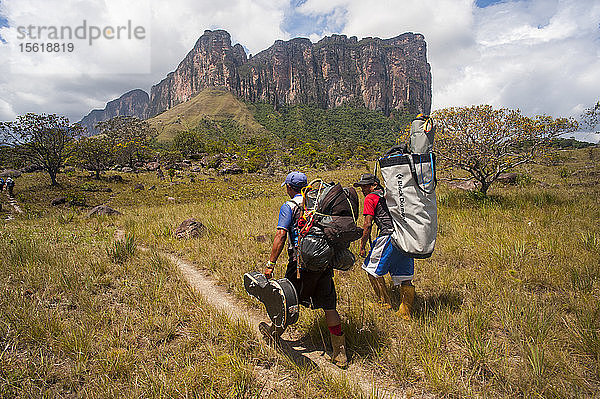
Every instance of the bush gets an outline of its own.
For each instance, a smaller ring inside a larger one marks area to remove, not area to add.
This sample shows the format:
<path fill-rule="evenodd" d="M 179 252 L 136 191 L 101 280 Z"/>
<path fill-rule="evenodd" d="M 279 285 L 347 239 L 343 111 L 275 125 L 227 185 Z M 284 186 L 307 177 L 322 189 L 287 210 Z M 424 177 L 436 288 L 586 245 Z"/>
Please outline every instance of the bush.
<path fill-rule="evenodd" d="M 106 252 L 109 258 L 115 263 L 122 264 L 134 256 L 136 248 L 135 242 L 135 238 L 133 234 L 127 234 L 123 240 L 117 240 L 112 243 L 112 245 L 106 248 Z"/>

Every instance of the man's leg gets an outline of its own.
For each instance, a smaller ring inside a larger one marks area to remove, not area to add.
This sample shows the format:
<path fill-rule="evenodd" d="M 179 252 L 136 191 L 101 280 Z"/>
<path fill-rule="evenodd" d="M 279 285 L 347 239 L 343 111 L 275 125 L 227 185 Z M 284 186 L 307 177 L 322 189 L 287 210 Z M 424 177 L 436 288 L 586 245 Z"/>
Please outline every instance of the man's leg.
<path fill-rule="evenodd" d="M 325 310 L 325 316 L 327 325 L 330 333 L 332 348 L 333 352 L 331 356 L 331 361 L 338 366 L 342 368 L 346 368 L 348 364 L 346 352 L 346 346 L 345 337 L 341 329 L 341 320 L 339 314 L 336 309 L 331 310 Z"/>
<path fill-rule="evenodd" d="M 389 294 L 386 282 L 384 276 L 380 276 L 376 277 L 371 274 L 367 272 L 368 277 L 371 284 L 380 304 L 387 309 L 391 309 L 391 303 Z"/>
<path fill-rule="evenodd" d="M 400 291 L 399 295 L 401 300 L 397 315 L 406 320 L 410 320 L 415 296 L 415 288 L 412 283 L 412 279 L 414 275 L 414 259 L 405 256 L 397 252 L 394 257 L 394 263 L 393 270 L 389 270 L 392 274 L 392 281 L 396 287 L 400 286 Z"/>

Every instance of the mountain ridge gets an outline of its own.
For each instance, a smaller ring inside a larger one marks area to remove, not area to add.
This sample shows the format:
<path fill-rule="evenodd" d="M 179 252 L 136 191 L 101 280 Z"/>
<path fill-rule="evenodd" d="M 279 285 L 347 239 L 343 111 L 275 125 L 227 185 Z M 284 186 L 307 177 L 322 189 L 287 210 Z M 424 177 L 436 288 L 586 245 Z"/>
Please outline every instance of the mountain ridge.
<path fill-rule="evenodd" d="M 144 119 L 150 118 L 189 100 L 205 89 L 218 88 L 227 90 L 245 101 L 271 103 L 275 108 L 285 105 L 311 104 L 324 108 L 332 108 L 348 104 L 362 105 L 371 110 L 378 110 L 387 115 L 395 110 L 429 113 L 431 106 L 431 70 L 426 55 L 426 45 L 423 34 L 406 33 L 387 39 L 369 37 L 359 40 L 354 36 L 349 38 L 344 35 L 327 36 L 315 43 L 305 38 L 294 38 L 286 41 L 276 40 L 273 45 L 249 58 L 240 44 L 232 45 L 229 33 L 223 30 L 206 30 L 174 70 L 152 87 L 149 94 L 140 89 L 133 90 L 108 103 L 104 110 L 94 110 L 79 122 L 90 129 L 99 121 L 126 114 Z"/>

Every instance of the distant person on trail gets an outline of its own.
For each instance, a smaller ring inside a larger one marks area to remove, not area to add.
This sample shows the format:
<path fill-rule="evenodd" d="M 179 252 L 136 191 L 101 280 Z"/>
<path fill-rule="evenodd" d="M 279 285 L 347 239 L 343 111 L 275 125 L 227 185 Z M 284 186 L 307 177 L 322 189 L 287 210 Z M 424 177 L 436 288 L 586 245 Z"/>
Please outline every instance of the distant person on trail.
<path fill-rule="evenodd" d="M 5 182 L 3 178 L 1 176 L 0 179 L 0 192 L 2 192 L 4 188 Z"/>
<path fill-rule="evenodd" d="M 390 273 L 395 290 L 399 285 L 402 300 L 397 314 L 404 319 L 409 320 L 415 293 L 415 289 L 412 283 L 414 272 L 414 259 L 407 257 L 392 245 L 391 236 L 394 230 L 392 219 L 383 196 L 383 189 L 378 178 L 372 174 L 368 173 L 362 175 L 360 180 L 353 185 L 360 188 L 365 196 L 363 214 L 365 218 L 363 229 L 363 234 L 360 245 L 359 255 L 366 258 L 362 267 L 366 272 L 376 295 L 382 306 L 387 309 L 391 309 L 391 303 L 384 276 Z M 371 249 L 367 257 L 365 248 L 371 237 L 371 230 L 374 222 L 378 228 L 377 238 L 371 244 Z"/>
<path fill-rule="evenodd" d="M 10 197 L 13 197 L 13 191 L 15 184 L 14 180 L 10 177 L 9 176 L 6 180 L 6 184 L 8 191 Z"/>
<path fill-rule="evenodd" d="M 301 189 L 307 185 L 307 178 L 305 174 L 300 172 L 290 172 L 281 186 L 286 186 L 287 193 L 291 199 L 284 203 L 280 209 L 277 229 L 270 256 L 263 274 L 269 279 L 273 277 L 276 262 L 284 248 L 287 237 L 288 241 L 288 262 L 285 276 L 295 287 L 298 297 L 299 303 L 306 307 L 324 310 L 326 322 L 331 335 L 331 341 L 333 349 L 331 360 L 340 367 L 348 366 L 345 348 L 345 338 L 341 329 L 341 319 L 336 309 L 337 299 L 333 278 L 333 268 L 330 267 L 323 271 L 318 272 L 300 269 L 300 279 L 297 278 L 297 252 L 298 234 L 297 223 L 302 214 L 302 204 L 303 198 L 301 194 Z M 283 332 L 275 328 L 273 324 L 268 324 L 263 322 L 259 326 L 260 331 L 267 336 L 274 337 L 280 336 Z"/>

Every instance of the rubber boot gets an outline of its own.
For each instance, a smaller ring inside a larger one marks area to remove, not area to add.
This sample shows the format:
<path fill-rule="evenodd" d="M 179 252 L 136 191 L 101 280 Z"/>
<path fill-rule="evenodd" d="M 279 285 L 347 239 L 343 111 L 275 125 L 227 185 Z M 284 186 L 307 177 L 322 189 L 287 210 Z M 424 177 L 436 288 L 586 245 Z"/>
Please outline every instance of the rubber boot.
<path fill-rule="evenodd" d="M 412 285 L 403 285 L 400 287 L 401 293 L 401 303 L 399 308 L 397 312 L 397 315 L 405 320 L 411 320 L 411 313 L 413 305 L 415 293 L 415 287 Z"/>
<path fill-rule="evenodd" d="M 331 356 L 331 361 L 339 367 L 342 368 L 346 368 L 348 365 L 346 350 L 345 335 L 338 336 L 330 333 L 331 337 L 331 341 L 333 352 Z"/>

